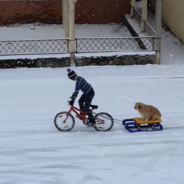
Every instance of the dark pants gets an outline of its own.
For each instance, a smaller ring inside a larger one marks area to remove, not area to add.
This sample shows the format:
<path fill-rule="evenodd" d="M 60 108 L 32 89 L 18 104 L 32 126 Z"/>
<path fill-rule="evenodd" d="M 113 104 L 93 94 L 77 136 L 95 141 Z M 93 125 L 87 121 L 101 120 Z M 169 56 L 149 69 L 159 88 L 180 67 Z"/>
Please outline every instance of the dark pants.
<path fill-rule="evenodd" d="M 95 94 L 95 92 L 93 91 L 87 94 L 82 94 L 78 102 L 79 104 L 80 110 L 85 112 L 87 113 L 89 117 L 93 117 L 92 112 L 92 110 L 90 110 L 90 106 L 93 98 Z"/>

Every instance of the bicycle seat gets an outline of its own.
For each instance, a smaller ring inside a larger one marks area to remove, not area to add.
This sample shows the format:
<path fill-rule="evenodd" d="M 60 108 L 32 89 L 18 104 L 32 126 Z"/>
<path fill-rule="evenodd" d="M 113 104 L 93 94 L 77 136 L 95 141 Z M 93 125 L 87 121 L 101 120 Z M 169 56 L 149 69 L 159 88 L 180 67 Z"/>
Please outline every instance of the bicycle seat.
<path fill-rule="evenodd" d="M 96 105 L 91 105 L 89 106 L 93 109 L 98 109 L 98 106 Z"/>

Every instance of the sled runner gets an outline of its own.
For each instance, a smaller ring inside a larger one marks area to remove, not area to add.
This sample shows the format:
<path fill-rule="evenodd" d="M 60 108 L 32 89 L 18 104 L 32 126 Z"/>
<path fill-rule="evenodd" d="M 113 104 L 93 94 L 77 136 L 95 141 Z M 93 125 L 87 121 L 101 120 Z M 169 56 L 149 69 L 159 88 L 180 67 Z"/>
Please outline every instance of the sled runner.
<path fill-rule="evenodd" d="M 149 121 L 145 121 L 141 118 L 136 118 L 132 119 L 126 119 L 122 121 L 122 123 L 128 131 L 132 133 L 136 132 L 149 131 L 159 131 L 163 130 L 163 128 L 161 124 L 159 123 L 163 122 L 161 120 Z"/>

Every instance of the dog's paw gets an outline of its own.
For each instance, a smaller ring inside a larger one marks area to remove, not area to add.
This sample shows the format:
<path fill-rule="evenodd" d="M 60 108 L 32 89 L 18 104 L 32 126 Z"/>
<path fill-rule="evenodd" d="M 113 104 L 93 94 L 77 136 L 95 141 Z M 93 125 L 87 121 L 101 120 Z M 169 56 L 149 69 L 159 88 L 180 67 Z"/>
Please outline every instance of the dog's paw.
<path fill-rule="evenodd" d="M 146 119 L 142 119 L 146 122 L 149 120 L 145 118 Z"/>

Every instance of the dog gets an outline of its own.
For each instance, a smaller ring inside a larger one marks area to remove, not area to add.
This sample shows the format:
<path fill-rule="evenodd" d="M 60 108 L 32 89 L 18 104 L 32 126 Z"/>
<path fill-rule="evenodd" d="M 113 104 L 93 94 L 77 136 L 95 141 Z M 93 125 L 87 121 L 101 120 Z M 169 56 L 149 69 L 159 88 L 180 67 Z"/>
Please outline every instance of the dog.
<path fill-rule="evenodd" d="M 156 108 L 150 105 L 142 104 L 144 103 L 137 102 L 135 105 L 134 109 L 138 110 L 139 113 L 144 121 L 156 120 L 160 120 L 161 119 L 161 115 L 160 111 Z"/>

